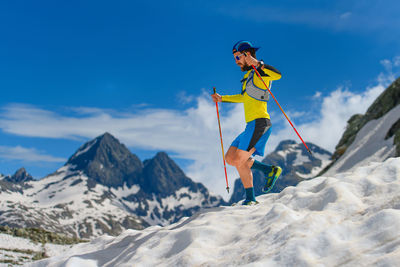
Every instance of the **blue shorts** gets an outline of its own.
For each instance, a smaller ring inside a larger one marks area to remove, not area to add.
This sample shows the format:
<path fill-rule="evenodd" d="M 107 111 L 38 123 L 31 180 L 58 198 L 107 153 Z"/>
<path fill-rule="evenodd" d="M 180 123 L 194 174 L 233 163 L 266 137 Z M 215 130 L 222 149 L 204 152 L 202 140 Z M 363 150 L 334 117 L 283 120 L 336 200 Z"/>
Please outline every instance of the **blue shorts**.
<path fill-rule="evenodd" d="M 245 130 L 232 142 L 231 146 L 246 151 L 250 151 L 254 146 L 256 150 L 253 154 L 254 155 L 264 156 L 264 152 L 266 143 L 271 133 L 271 123 L 269 119 L 266 118 L 256 119 L 247 123 Z"/>

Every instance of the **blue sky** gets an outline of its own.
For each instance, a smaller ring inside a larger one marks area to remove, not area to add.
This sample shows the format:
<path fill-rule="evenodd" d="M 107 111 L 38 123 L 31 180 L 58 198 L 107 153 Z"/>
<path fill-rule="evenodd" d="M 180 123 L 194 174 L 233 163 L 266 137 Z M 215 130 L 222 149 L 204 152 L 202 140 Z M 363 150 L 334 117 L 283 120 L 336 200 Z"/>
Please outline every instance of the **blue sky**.
<path fill-rule="evenodd" d="M 68 1 L 0 1 L 0 173 L 11 174 L 23 165 L 35 178 L 40 178 L 62 166 L 81 144 L 107 131 L 111 132 L 143 160 L 152 157 L 158 151 L 167 151 L 193 179 L 204 182 L 209 188 L 215 184 L 222 188 L 214 190 L 221 194 L 225 187 L 218 180 L 224 181 L 220 155 L 218 130 L 215 118 L 215 107 L 207 95 L 214 85 L 221 94 L 236 94 L 240 89 L 241 71 L 235 64 L 230 50 L 237 40 L 246 39 L 261 47 L 257 56 L 283 73 L 282 79 L 273 84 L 272 91 L 292 119 L 305 140 L 313 142 L 332 151 L 339 139 L 349 117 L 355 113 L 363 113 L 380 92 L 399 75 L 400 63 L 400 3 L 394 0 L 380 1 L 217 1 Z M 224 140 L 226 148 L 245 123 L 240 105 L 221 104 Z M 275 127 L 266 152 L 270 153 L 280 141 L 288 138 L 298 140 L 285 121 L 275 103 L 269 102 L 269 109 Z M 238 175 L 230 168 L 231 181 Z"/>

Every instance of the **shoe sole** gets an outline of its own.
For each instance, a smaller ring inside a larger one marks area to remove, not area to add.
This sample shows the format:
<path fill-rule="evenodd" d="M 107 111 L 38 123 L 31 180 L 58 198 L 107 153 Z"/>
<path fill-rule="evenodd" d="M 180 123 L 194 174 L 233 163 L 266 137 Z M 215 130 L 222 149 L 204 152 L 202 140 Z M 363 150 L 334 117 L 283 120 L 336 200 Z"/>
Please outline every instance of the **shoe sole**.
<path fill-rule="evenodd" d="M 239 202 L 231 204 L 231 206 L 253 206 L 259 204 L 259 202 L 257 201 L 255 202 L 251 202 L 253 203 L 249 205 L 245 204 L 247 205 L 241 204 L 239 204 Z"/>
<path fill-rule="evenodd" d="M 255 201 L 253 201 L 247 204 L 240 204 L 243 206 L 253 206 L 259 204 L 259 202 L 257 201 L 253 202 Z"/>

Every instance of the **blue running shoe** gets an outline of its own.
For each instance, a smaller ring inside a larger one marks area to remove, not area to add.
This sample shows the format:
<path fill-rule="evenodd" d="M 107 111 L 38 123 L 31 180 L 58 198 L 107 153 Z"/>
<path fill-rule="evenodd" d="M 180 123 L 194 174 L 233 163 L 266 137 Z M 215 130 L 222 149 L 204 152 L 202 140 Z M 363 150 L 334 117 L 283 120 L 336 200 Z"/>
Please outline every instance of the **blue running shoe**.
<path fill-rule="evenodd" d="M 272 166 L 272 171 L 265 177 L 266 179 L 266 183 L 262 191 L 265 193 L 267 193 L 271 191 L 282 172 L 282 169 L 278 166 Z"/>

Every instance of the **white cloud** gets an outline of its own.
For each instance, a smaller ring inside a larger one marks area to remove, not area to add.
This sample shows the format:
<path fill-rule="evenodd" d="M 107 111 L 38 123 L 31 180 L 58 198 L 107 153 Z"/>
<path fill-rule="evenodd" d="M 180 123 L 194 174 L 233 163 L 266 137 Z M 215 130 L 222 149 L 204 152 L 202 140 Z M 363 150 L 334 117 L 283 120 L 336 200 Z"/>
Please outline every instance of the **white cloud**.
<path fill-rule="evenodd" d="M 323 94 L 319 91 L 316 91 L 314 95 L 311 97 L 314 99 L 320 99 L 322 95 Z"/>
<path fill-rule="evenodd" d="M 399 67 L 400 65 L 400 56 L 396 56 L 395 58 L 394 56 L 393 63 L 395 67 Z"/>
<path fill-rule="evenodd" d="M 64 162 L 67 160 L 63 158 L 54 157 L 50 155 L 47 155 L 39 151 L 38 151 L 34 148 L 26 148 L 19 146 L 14 147 L 6 146 L 0 146 L 0 158 L 14 160 L 21 160 L 25 162 Z"/>
<path fill-rule="evenodd" d="M 382 84 L 388 84 L 395 80 L 396 78 L 400 73 L 398 69 L 399 66 L 400 68 L 400 56 L 396 56 L 392 60 L 386 59 L 380 61 L 381 65 L 383 65 L 386 71 L 385 73 L 380 73 L 378 77 L 378 82 Z"/>
<path fill-rule="evenodd" d="M 188 95 L 186 91 L 180 91 L 177 95 L 179 101 L 183 104 L 188 104 L 193 102 L 194 100 L 195 102 L 195 97 L 191 95 Z"/>

